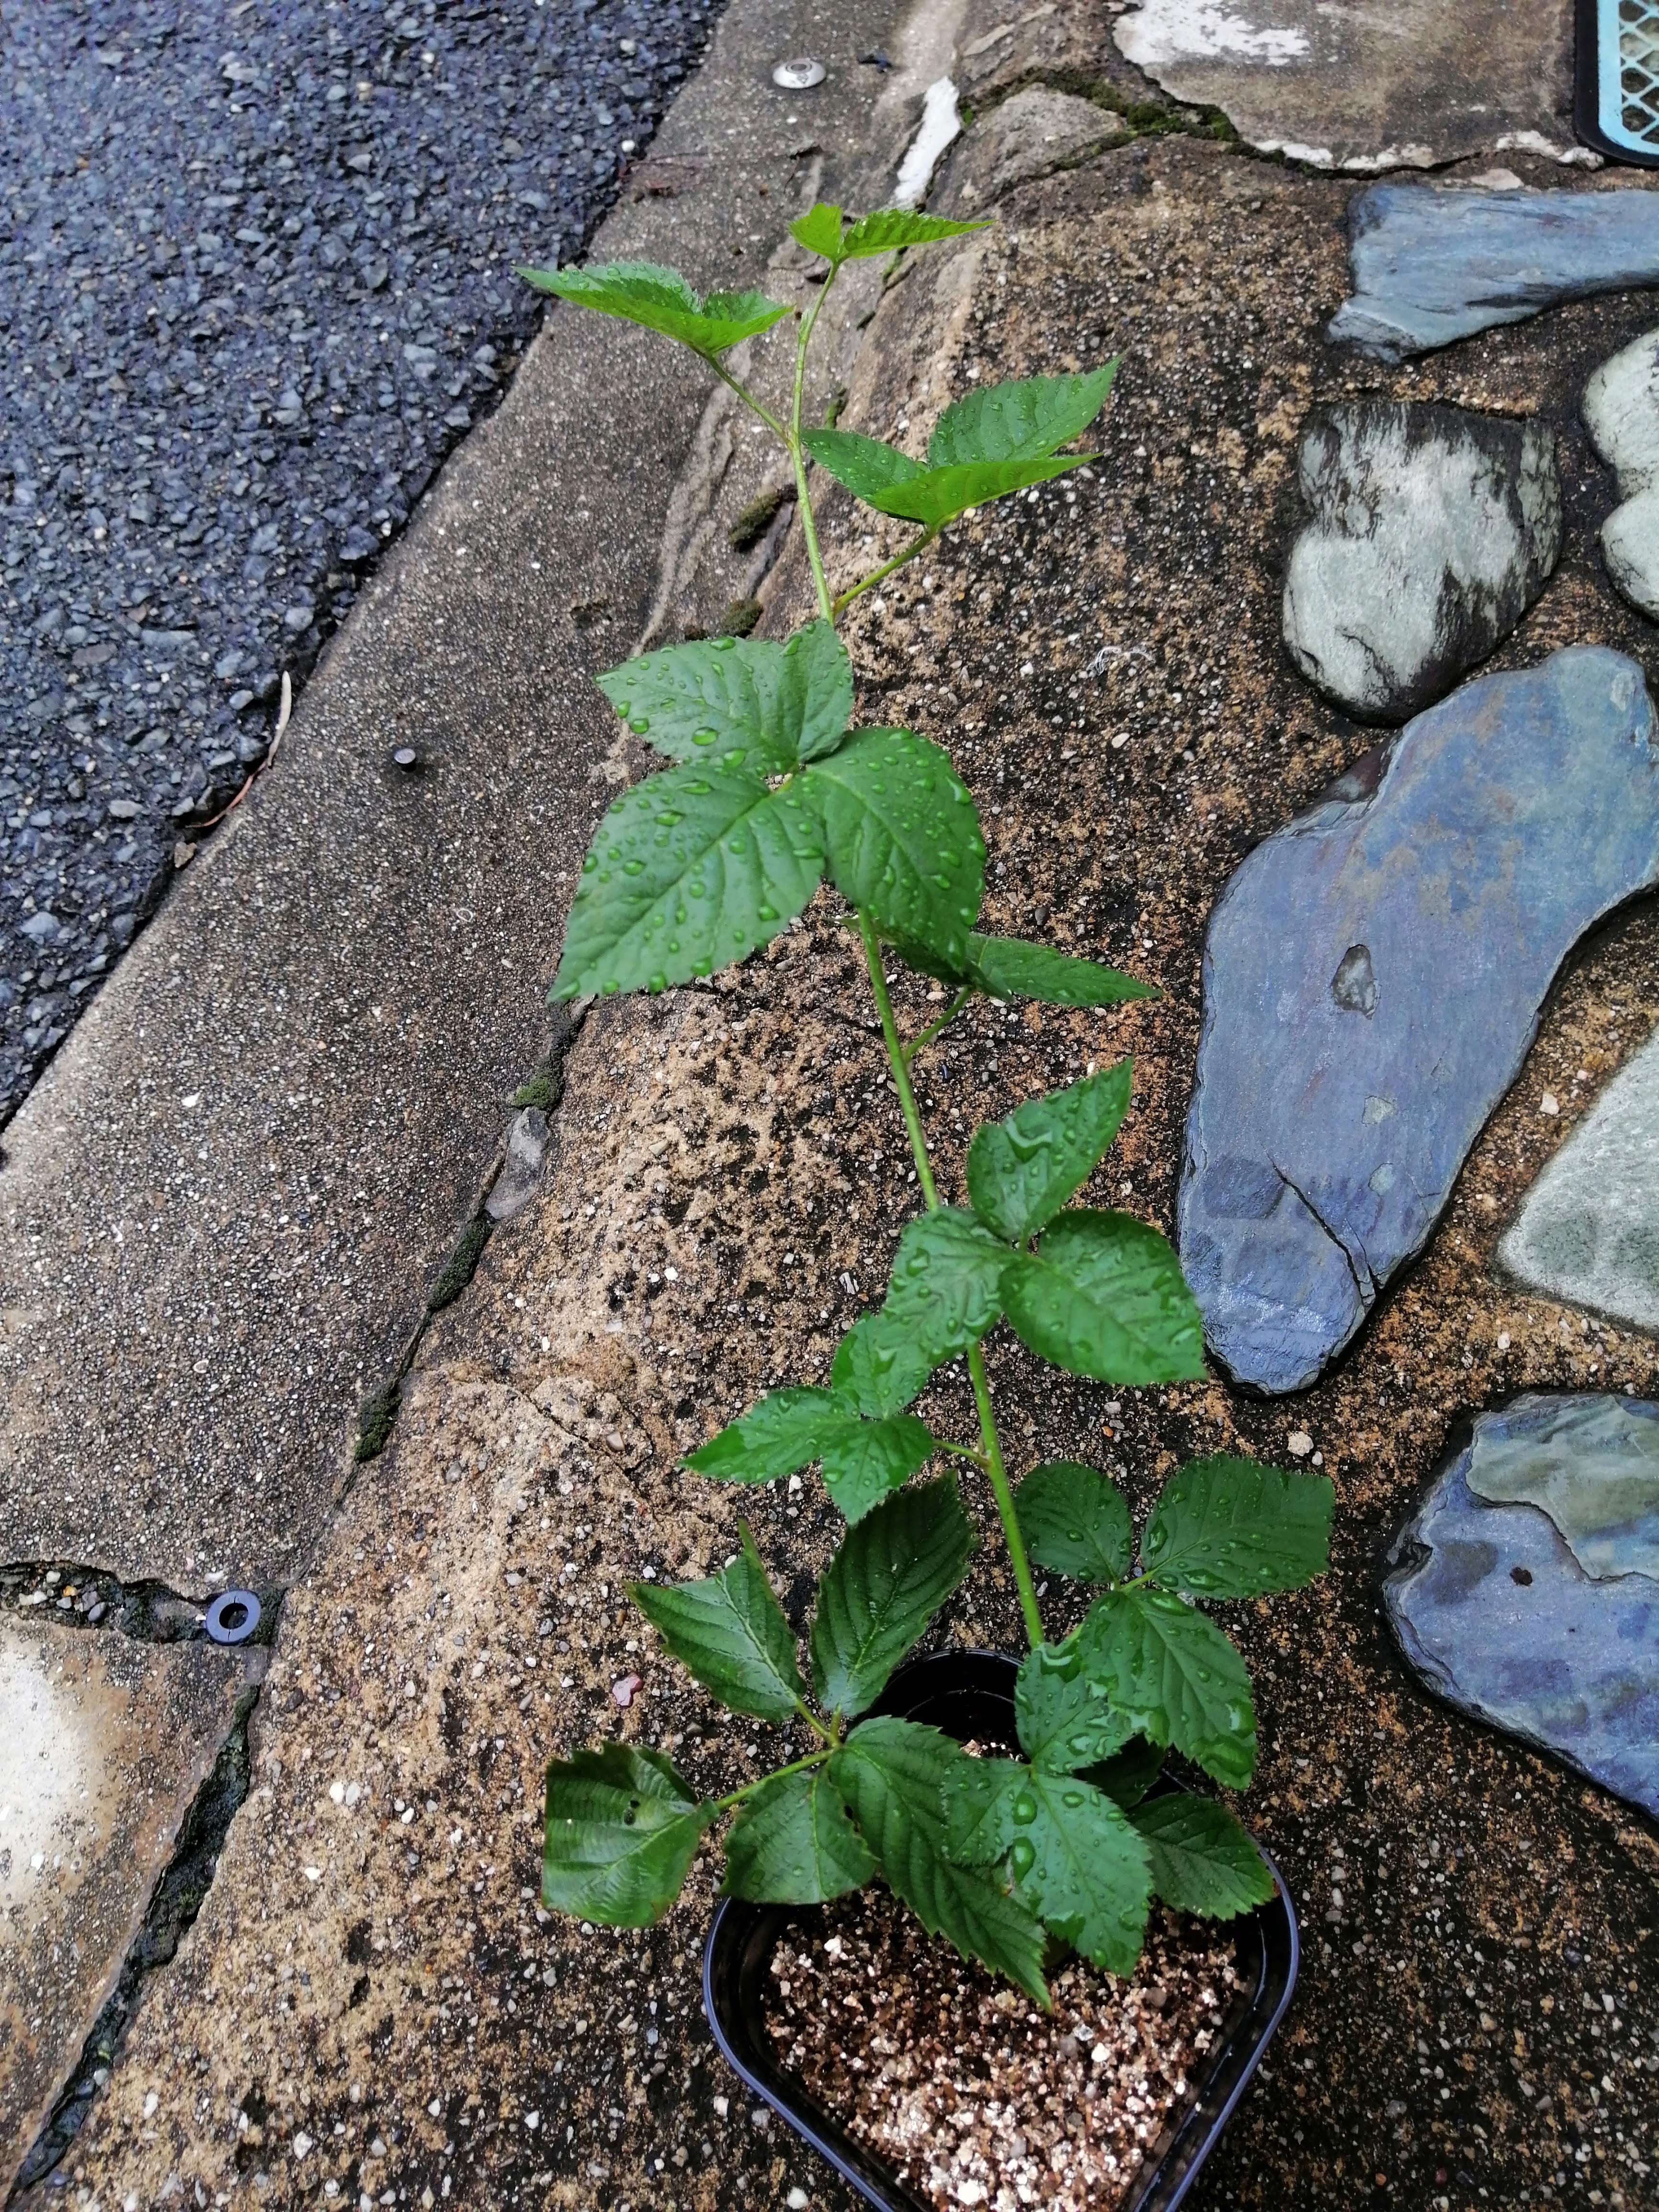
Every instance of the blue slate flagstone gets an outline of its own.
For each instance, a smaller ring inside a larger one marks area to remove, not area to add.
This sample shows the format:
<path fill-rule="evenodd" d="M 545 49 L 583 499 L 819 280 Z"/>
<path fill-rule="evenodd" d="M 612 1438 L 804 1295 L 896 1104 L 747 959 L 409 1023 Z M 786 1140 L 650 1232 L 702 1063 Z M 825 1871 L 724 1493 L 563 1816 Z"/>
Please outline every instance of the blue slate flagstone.
<path fill-rule="evenodd" d="M 1659 1404 L 1600 1395 L 1524 1396 L 1475 1422 L 1471 1442 L 1437 1477 L 1394 1544 L 1384 1599 L 1404 1654 L 1431 1689 L 1457 1707 L 1564 1759 L 1605 1788 L 1659 1817 Z"/>
<path fill-rule="evenodd" d="M 1406 726 L 1370 793 L 1346 784 L 1251 853 L 1217 901 L 1206 937 L 1203 1020 L 1178 1212 L 1180 1253 L 1214 1353 L 1240 1381 L 1271 1394 L 1307 1387 L 1360 1326 L 1386 1280 L 1425 1243 L 1475 1135 L 1520 1069 L 1553 976 L 1580 934 L 1629 896 L 1659 881 L 1659 732 L 1638 665 L 1603 647 L 1574 647 L 1531 669 L 1475 680 Z"/>
<path fill-rule="evenodd" d="M 1380 183 L 1357 194 L 1348 210 L 1352 292 L 1328 325 L 1328 337 L 1390 362 L 1444 345 L 1492 325 L 1522 320 L 1554 304 L 1609 290 L 1659 284 L 1659 194 L 1633 187 L 1600 191 L 1489 191 Z"/>

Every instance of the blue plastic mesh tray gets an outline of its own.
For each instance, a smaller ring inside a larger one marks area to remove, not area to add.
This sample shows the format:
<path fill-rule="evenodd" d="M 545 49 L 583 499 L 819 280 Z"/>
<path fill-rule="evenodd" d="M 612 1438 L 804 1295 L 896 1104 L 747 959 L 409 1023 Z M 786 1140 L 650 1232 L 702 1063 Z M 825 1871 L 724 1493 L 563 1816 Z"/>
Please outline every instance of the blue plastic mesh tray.
<path fill-rule="evenodd" d="M 1578 0 L 1576 123 L 1581 138 L 1614 161 L 1659 167 L 1659 0 Z"/>

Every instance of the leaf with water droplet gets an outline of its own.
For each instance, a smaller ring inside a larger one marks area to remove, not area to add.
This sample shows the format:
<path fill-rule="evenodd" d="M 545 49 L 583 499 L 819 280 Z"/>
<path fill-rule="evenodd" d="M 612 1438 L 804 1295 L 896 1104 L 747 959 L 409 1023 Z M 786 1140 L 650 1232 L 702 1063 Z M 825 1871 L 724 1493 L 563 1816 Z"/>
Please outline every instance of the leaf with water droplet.
<path fill-rule="evenodd" d="M 974 1547 L 974 1531 L 960 1503 L 954 1478 L 950 1476 L 888 1497 L 844 1536 L 821 1583 L 810 1639 L 812 1676 L 818 1699 L 827 1711 L 851 1716 L 862 1712 L 878 1698 L 890 1674 L 962 1579 Z"/>
<path fill-rule="evenodd" d="M 1001 1759 L 965 1759 L 949 1771 L 945 1783 L 945 1850 L 961 1865 L 989 1867 L 1006 1861 L 1018 1896 L 1054 1932 L 1095 1963 L 1121 1975 L 1133 1972 L 1152 1890 L 1148 1850 L 1116 1803 L 1087 1783 Z"/>
<path fill-rule="evenodd" d="M 719 1575 L 684 1584 L 638 1583 L 630 1587 L 630 1595 L 672 1653 L 707 1689 L 732 1711 L 776 1721 L 792 1716 L 805 1696 L 793 1636 L 769 1581 L 748 1528 L 739 1522 L 739 1553 Z"/>
<path fill-rule="evenodd" d="M 1078 1632 L 1085 1668 L 1115 1709 L 1126 1716 L 1133 1730 L 1192 1759 L 1226 1788 L 1243 1789 L 1251 1778 L 1256 1751 L 1255 1723 L 1248 1674 L 1238 1651 L 1218 1626 L 1182 1599 L 1147 1584 L 1108 1591 L 1097 1599 Z"/>
<path fill-rule="evenodd" d="M 934 1365 L 966 1349 L 994 1325 L 1000 1311 L 1000 1278 L 1009 1252 L 964 1209 L 939 1208 L 909 1222 L 900 1237 L 884 1311 L 907 1330 Z"/>
<path fill-rule="evenodd" d="M 869 910 L 881 929 L 930 945 L 947 962 L 965 957 L 969 928 L 981 896 L 985 848 L 973 802 L 941 748 L 907 730 L 880 728 L 856 731 L 834 755 L 811 763 L 797 784 L 821 823 L 828 873 L 848 903 Z"/>
<path fill-rule="evenodd" d="M 1169 1243 L 1152 1227 L 1116 1211 L 1075 1209 L 1062 1213 L 1048 1227 L 1034 1251 L 1012 1255 L 1002 1276 L 1002 1294 L 1008 1319 L 1029 1348 L 1070 1372 L 1129 1387 L 1203 1378 L 1202 1326 L 1198 1309 Z"/>
<path fill-rule="evenodd" d="M 739 751 L 761 775 L 782 774 L 842 744 L 854 705 L 851 659 L 830 624 L 820 618 L 781 642 L 761 639 L 697 641 L 647 653 L 598 677 L 599 687 L 638 734 L 647 735 L 653 748 L 678 760 L 723 758 Z"/>
<path fill-rule="evenodd" d="M 1126 1742 L 1132 1731 L 1127 1717 L 1112 1708 L 1099 1686 L 1085 1670 L 1076 1636 L 1057 1646 L 1045 1643 L 1030 1652 L 1019 1668 L 1015 1693 L 1016 1720 L 1020 1743 L 1035 1767 L 1056 1773 L 1073 1772 L 1107 1759 Z"/>
<path fill-rule="evenodd" d="M 744 1802 L 726 1842 L 726 1863 L 721 1893 L 756 1901 L 799 1904 L 823 1901 L 864 1887 L 873 1878 L 877 1868 L 823 1768 L 773 1775 Z"/>
<path fill-rule="evenodd" d="M 1022 1242 L 1044 1227 L 1080 1187 L 1111 1145 L 1130 1103 L 1133 1066 L 1127 1059 L 1060 1091 L 1029 1100 L 1000 1122 L 982 1124 L 973 1139 L 967 1161 L 968 1189 L 975 1212 L 999 1236 L 1012 1244 Z"/>
<path fill-rule="evenodd" d="M 1274 1882 L 1252 1838 L 1227 1808 L 1183 1790 L 1172 1790 L 1137 1805 L 1128 1816 L 1148 1848 L 1155 1894 L 1174 1910 L 1224 1920 L 1269 1901 L 1274 1893 Z"/>
<path fill-rule="evenodd" d="M 863 1722 L 830 1761 L 830 1778 L 854 1814 L 858 1827 L 890 1887 L 913 1911 L 930 1934 L 944 1933 L 959 1951 L 1009 1976 L 1047 2009 L 1048 2000 L 1042 1973 L 1042 1938 L 1041 1926 L 996 1879 L 947 1853 L 946 1803 L 950 1780 L 964 1771 L 987 1764 L 969 1758 L 957 1743 L 936 1729 L 887 1715 Z"/>
<path fill-rule="evenodd" d="M 895 1316 L 883 1312 L 863 1316 L 840 1341 L 833 1362 L 830 1382 L 831 1395 L 862 1416 L 881 1418 L 904 1412 L 924 1386 L 935 1364 L 918 1342 L 913 1331 Z"/>
<path fill-rule="evenodd" d="M 569 1761 L 550 1764 L 546 1779 L 542 1897 L 548 1909 L 614 1927 L 643 1927 L 659 1919 L 678 1895 L 703 1832 L 720 1815 L 714 1802 L 701 1801 L 665 1755 L 641 1744 L 611 1741 L 599 1750 L 579 1749 Z"/>
<path fill-rule="evenodd" d="M 1242 1598 L 1302 1587 L 1327 1569 L 1334 1486 L 1323 1475 L 1291 1474 L 1253 1461 L 1214 1455 L 1188 1462 L 1167 1483 L 1142 1538 L 1142 1568 L 1166 1587 L 1207 1596 Z"/>
<path fill-rule="evenodd" d="M 1023 1479 L 1016 1493 L 1016 1509 L 1021 1532 L 1032 1559 L 1053 1571 L 1090 1583 L 1114 1583 L 1127 1577 L 1132 1562 L 1133 1531 L 1127 1500 L 1102 1472 L 1073 1462 L 1054 1462 L 1034 1468 Z"/>
<path fill-rule="evenodd" d="M 816 817 L 791 786 L 774 792 L 744 764 L 702 763 L 696 769 L 672 769 L 624 793 L 611 806 L 600 833 L 615 868 L 584 873 L 570 912 L 554 997 L 568 999 L 605 988 L 634 990 L 684 983 L 714 963 L 725 965 L 765 943 L 804 908 L 816 889 L 823 860 Z M 672 966 L 665 967 L 656 940 L 671 924 L 681 932 Z"/>

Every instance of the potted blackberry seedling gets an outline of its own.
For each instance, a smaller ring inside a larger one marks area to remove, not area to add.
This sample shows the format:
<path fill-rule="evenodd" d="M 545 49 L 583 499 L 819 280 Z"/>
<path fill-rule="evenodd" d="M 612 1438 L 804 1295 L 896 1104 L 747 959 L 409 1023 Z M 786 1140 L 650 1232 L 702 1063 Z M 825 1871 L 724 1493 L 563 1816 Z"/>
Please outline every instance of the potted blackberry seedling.
<path fill-rule="evenodd" d="M 979 1127 L 967 1156 L 965 1204 L 938 1194 L 910 1069 L 975 993 L 1097 1008 L 1151 994 L 1150 987 L 1091 961 L 977 930 L 985 849 L 973 800 L 941 746 L 908 729 L 855 726 L 854 670 L 835 625 L 844 607 L 972 509 L 1093 458 L 1071 450 L 1109 398 L 1116 367 L 976 388 L 942 414 L 921 462 L 865 435 L 801 424 L 804 369 L 817 315 L 847 261 L 929 246 L 979 227 L 892 210 L 852 221 L 819 204 L 791 228 L 827 270 L 799 327 L 788 416 L 773 414 L 727 365 L 731 349 L 797 312 L 757 292 L 698 295 L 679 274 L 642 264 L 524 273 L 541 289 L 690 346 L 781 441 L 791 460 L 818 615 L 785 641 L 718 637 L 647 653 L 599 679 L 628 726 L 674 763 L 623 793 L 597 830 L 569 918 L 555 996 L 668 989 L 741 961 L 787 927 L 827 878 L 860 939 L 925 1209 L 903 1225 L 884 1302 L 842 1339 L 827 1386 L 777 1389 L 686 1459 L 702 1478 L 766 1484 L 816 1466 L 847 1530 L 817 1591 L 805 1662 L 747 1528 L 723 1573 L 632 1594 L 668 1649 L 729 1710 L 803 1732 L 812 1748 L 721 1798 L 702 1799 L 660 1752 L 616 1740 L 549 1766 L 543 1893 L 548 1908 L 617 1927 L 648 1924 L 669 1909 L 699 1849 L 724 1843 L 724 1904 L 704 1957 L 710 2014 L 727 2057 L 877 2203 L 1174 2203 L 1237 2094 L 1294 1978 L 1295 1921 L 1269 1867 L 1230 1808 L 1160 1774 L 1166 1750 L 1229 1790 L 1249 1783 L 1256 1747 L 1250 1685 L 1239 1652 L 1194 1601 L 1298 1588 L 1327 1564 L 1331 1484 L 1226 1456 L 1193 1461 L 1167 1483 L 1136 1548 L 1126 1498 L 1099 1469 L 1057 1462 L 1010 1478 L 981 1348 L 1000 1325 L 1066 1373 L 1132 1388 L 1202 1377 L 1200 1318 L 1167 1241 L 1130 1215 L 1070 1203 L 1111 1144 L 1131 1099 L 1127 1060 Z M 976 1542 L 958 1485 L 989 1492 L 1020 1601 L 1028 1652 L 906 1658 L 968 1574 Z M 829 591 L 809 494 L 809 459 L 870 507 L 915 526 L 913 542 L 836 599 Z M 936 1437 L 910 1409 L 935 1369 L 961 1357 L 972 1387 L 977 1435 Z M 902 1041 L 884 970 L 895 957 L 951 994 L 936 1021 Z M 1032 1566 L 1097 1588 L 1080 1626 L 1047 1640 Z M 1043 2132 L 1056 2101 L 1076 2107 L 1077 2125 Z M 965 1972 L 938 1936 L 1001 1982 Z"/>

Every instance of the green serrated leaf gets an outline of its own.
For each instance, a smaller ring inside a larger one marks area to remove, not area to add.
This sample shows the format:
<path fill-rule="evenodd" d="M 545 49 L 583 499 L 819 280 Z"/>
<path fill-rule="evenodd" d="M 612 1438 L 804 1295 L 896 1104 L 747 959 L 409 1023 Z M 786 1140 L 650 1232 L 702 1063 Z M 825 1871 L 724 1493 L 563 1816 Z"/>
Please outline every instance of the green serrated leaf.
<path fill-rule="evenodd" d="M 1044 1644 L 1032 1651 L 1022 1664 L 1016 1682 L 1015 1705 L 1018 1739 L 1034 1768 L 1069 1774 L 1108 1759 L 1122 1747 L 1131 1732 L 1127 1720 L 1108 1705 L 1098 1686 L 1085 1672 L 1075 1635 L 1059 1646 Z"/>
<path fill-rule="evenodd" d="M 934 1365 L 905 1323 L 888 1312 L 865 1315 L 847 1332 L 837 1348 L 831 1370 L 830 1393 L 851 1413 L 878 1419 L 901 1413 L 913 1402 L 928 1378 Z"/>
<path fill-rule="evenodd" d="M 1128 1816 L 1147 1847 L 1155 1894 L 1173 1910 L 1218 1919 L 1230 1918 L 1272 1899 L 1274 1883 L 1253 1839 L 1231 1811 L 1217 1803 L 1179 1790 L 1136 1805 Z"/>
<path fill-rule="evenodd" d="M 976 387 L 944 411 L 929 441 L 928 457 L 932 465 L 1025 460 L 1045 457 L 1082 434 L 1099 414 L 1115 381 L 1120 362 L 1115 358 L 1097 371 L 1058 376 L 1040 376 Z"/>
<path fill-rule="evenodd" d="M 1253 1771 L 1256 1747 L 1255 1723 L 1249 1676 L 1237 1649 L 1212 1622 L 1175 1595 L 1143 1586 L 1108 1591 L 1096 1601 L 1079 1632 L 1086 1669 L 1133 1729 L 1159 1745 L 1171 1745 L 1227 1788 L 1244 1789 Z"/>
<path fill-rule="evenodd" d="M 939 468 L 924 467 L 878 441 L 836 428 L 803 431 L 802 443 L 815 459 L 860 500 L 876 509 L 937 530 L 967 510 L 1008 493 L 1055 477 L 1097 456 L 1085 453 L 1020 460 L 975 462 Z"/>
<path fill-rule="evenodd" d="M 1131 1100 L 1132 1065 L 1127 1059 L 1063 1090 L 1030 1100 L 1000 1122 L 981 1125 L 971 1143 L 967 1158 L 967 1182 L 974 1212 L 999 1237 L 1017 1244 L 1044 1228 L 1090 1175 L 1115 1138 Z"/>
<path fill-rule="evenodd" d="M 641 1928 L 659 1919 L 678 1894 L 702 1833 L 718 1815 L 714 1803 L 700 1802 L 666 1758 L 641 1746 L 613 1741 L 599 1750 L 580 1749 L 568 1762 L 551 1761 L 547 1772 L 542 1896 L 547 1909 L 611 1926 Z"/>
<path fill-rule="evenodd" d="M 1119 1806 L 1079 1777 L 1028 1767 L 1014 1761 L 963 1759 L 945 1778 L 946 1849 L 957 1859 L 974 1865 L 1006 1862 L 1017 1895 L 1056 1935 L 1099 1966 L 1124 1976 L 1133 1972 L 1140 1952 L 1152 1882 L 1147 1848 Z"/>
<path fill-rule="evenodd" d="M 863 1712 L 876 1699 L 897 1663 L 961 1581 L 975 1546 L 972 1526 L 960 1504 L 953 1475 L 896 1494 L 877 1506 L 845 1536 L 821 1583 L 809 1645 L 814 1687 L 824 1710 L 852 1716 Z"/>
<path fill-rule="evenodd" d="M 1002 1297 L 1009 1322 L 1030 1349 L 1067 1371 L 1128 1387 L 1203 1378 L 1202 1325 L 1197 1307 L 1168 1242 L 1152 1227 L 1119 1212 L 1075 1209 L 1056 1218 L 1033 1252 L 1012 1257 L 1002 1276 Z"/>
<path fill-rule="evenodd" d="M 848 1395 L 809 1387 L 775 1392 L 684 1460 L 689 1468 L 712 1479 L 754 1483 L 783 1479 L 820 1460 L 826 1487 L 843 1517 L 854 1522 L 924 1463 L 935 1449 L 934 1441 L 921 1421 L 902 1414 L 878 1419 L 860 1419 Z"/>
<path fill-rule="evenodd" d="M 884 930 L 882 933 L 909 968 L 958 988 L 968 987 L 1000 1000 L 1024 996 L 1046 1003 L 1079 1007 L 1103 1006 L 1161 996 L 1157 988 L 1097 963 L 1022 940 L 969 933 L 965 957 L 947 961 L 935 949 L 896 932 Z"/>
<path fill-rule="evenodd" d="M 1138 1735 L 1101 1765 L 1088 1771 L 1085 1778 L 1127 1811 L 1139 1802 L 1160 1776 L 1166 1749 Z"/>
<path fill-rule="evenodd" d="M 779 1721 L 793 1716 L 806 1693 L 799 1669 L 794 1638 L 745 1525 L 740 1524 L 740 1553 L 720 1574 L 696 1583 L 666 1586 L 641 1583 L 630 1586 L 630 1595 L 672 1652 L 710 1692 L 732 1711 Z"/>
<path fill-rule="evenodd" d="M 678 985 L 739 960 L 780 933 L 811 898 L 823 871 L 822 830 L 815 810 L 802 803 L 798 781 L 775 791 L 740 763 L 713 762 L 669 769 L 624 793 L 606 814 L 589 851 L 568 921 L 554 995 L 561 999 Z"/>
<path fill-rule="evenodd" d="M 983 994 L 1000 1000 L 1024 996 L 1043 1003 L 1077 1007 L 1100 1006 L 1161 996 L 1157 988 L 1097 963 L 1062 953 L 1045 945 L 1013 939 L 975 935 L 969 939 L 969 978 Z"/>
<path fill-rule="evenodd" d="M 922 1422 L 912 1415 L 902 1414 L 878 1420 L 854 1420 L 824 1444 L 821 1455 L 822 1478 L 832 1502 L 848 1524 L 859 1522 L 883 1499 L 897 1489 L 933 1455 L 936 1443 Z"/>
<path fill-rule="evenodd" d="M 826 1440 L 840 1436 L 848 1424 L 848 1414 L 823 1388 L 796 1388 L 772 1393 L 705 1444 L 685 1456 L 685 1466 L 712 1479 L 755 1483 L 782 1479 L 805 1468 L 819 1456 Z"/>
<path fill-rule="evenodd" d="M 858 730 L 833 755 L 812 763 L 796 786 L 822 825 L 821 840 L 830 878 L 850 904 L 870 911 L 879 925 L 923 940 L 950 959 L 963 954 L 981 896 L 985 848 L 974 803 L 942 748 L 903 729 Z"/>
<path fill-rule="evenodd" d="M 830 1780 L 848 1803 L 886 1882 L 933 1935 L 945 1934 L 957 1950 L 1012 1979 L 1046 2009 L 1049 2000 L 1042 1976 L 1043 1932 L 1035 1918 L 981 1871 L 954 1863 L 945 1856 L 945 1791 L 953 1769 L 977 1765 L 938 1729 L 884 1716 L 861 1723 L 830 1760 Z"/>
<path fill-rule="evenodd" d="M 1142 1538 L 1140 1565 L 1164 1587 L 1209 1596 L 1241 1598 L 1302 1587 L 1327 1569 L 1334 1488 L 1328 1477 L 1291 1474 L 1252 1461 L 1216 1455 L 1187 1463 L 1167 1484 Z"/>
<path fill-rule="evenodd" d="M 627 319 L 685 344 L 711 361 L 739 342 L 764 331 L 793 311 L 757 292 L 711 293 L 701 301 L 684 276 L 671 269 L 645 263 L 616 263 L 580 268 L 544 269 L 520 266 L 516 272 L 537 289 L 598 312 Z"/>
<path fill-rule="evenodd" d="M 842 257 L 843 213 L 841 208 L 834 204 L 817 203 L 806 214 L 789 223 L 791 236 L 807 251 L 838 264 Z"/>
<path fill-rule="evenodd" d="M 721 1893 L 761 1902 L 805 1904 L 823 1901 L 865 1887 L 877 1869 L 842 1800 L 821 1767 L 771 1777 L 743 1802 L 726 1842 L 726 1870 Z"/>
<path fill-rule="evenodd" d="M 1001 1310 L 1000 1282 L 1011 1253 L 965 1209 L 939 1208 L 910 1221 L 900 1237 L 884 1310 L 908 1328 L 934 1364 L 965 1350 L 994 1324 Z"/>
<path fill-rule="evenodd" d="M 988 220 L 959 222 L 896 208 L 877 210 L 855 221 L 840 243 L 842 258 L 869 258 L 940 242 L 989 227 Z"/>
<path fill-rule="evenodd" d="M 1056 1461 L 1032 1469 L 1020 1483 L 1014 1497 L 1018 1525 L 1030 1557 L 1045 1568 L 1089 1583 L 1116 1583 L 1127 1578 L 1132 1564 L 1133 1531 L 1127 1501 L 1101 1471 L 1074 1462 Z"/>
<path fill-rule="evenodd" d="M 854 688 L 850 657 L 830 623 L 820 618 L 781 641 L 726 637 L 689 642 L 641 656 L 597 678 L 599 687 L 633 732 L 658 750 L 682 762 L 736 759 L 760 775 L 781 774 L 841 744 L 853 712 Z"/>

